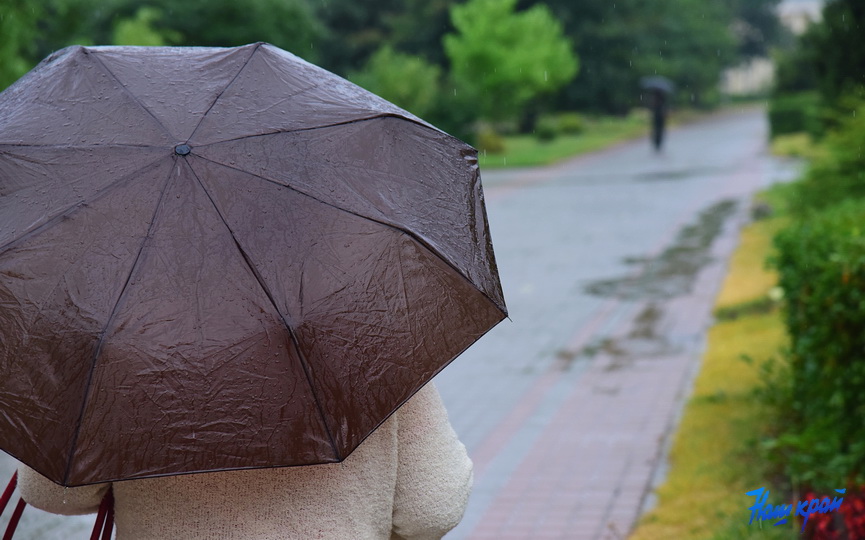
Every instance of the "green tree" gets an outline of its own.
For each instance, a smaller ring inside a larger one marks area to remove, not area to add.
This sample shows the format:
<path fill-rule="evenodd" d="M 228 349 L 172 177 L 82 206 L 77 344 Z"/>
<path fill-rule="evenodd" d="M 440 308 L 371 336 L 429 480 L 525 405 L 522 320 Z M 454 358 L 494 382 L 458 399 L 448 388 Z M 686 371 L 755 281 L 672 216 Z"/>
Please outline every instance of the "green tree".
<path fill-rule="evenodd" d="M 662 3 L 641 17 L 643 39 L 634 60 L 634 67 L 643 75 L 662 74 L 676 82 L 680 99 L 698 105 L 712 105 L 718 98 L 718 84 L 722 70 L 736 62 L 736 40 L 729 27 L 730 13 L 722 4 L 700 0 L 679 0 Z"/>
<path fill-rule="evenodd" d="M 235 46 L 260 41 L 266 41 L 306 58 L 314 57 L 315 47 L 324 34 L 324 29 L 308 0 L 246 0 L 242 2 L 231 0 L 187 0 L 180 2 L 168 0 L 45 0 L 45 15 L 39 22 L 38 54 L 40 58 L 59 48 L 72 44 L 115 44 L 120 43 L 213 46 Z"/>
<path fill-rule="evenodd" d="M 389 42 L 388 38 L 389 32 L 387 21 L 400 12 L 399 0 L 318 0 L 315 4 L 315 13 L 326 29 L 326 35 L 320 44 L 318 55 L 323 67 L 340 74 L 344 74 L 362 69 L 367 60 L 384 44 Z"/>
<path fill-rule="evenodd" d="M 804 48 L 813 51 L 812 57 L 818 81 L 818 87 L 826 104 L 836 104 L 843 95 L 865 92 L 865 4 L 860 0 L 834 0 L 827 3 L 824 8 L 821 23 L 812 26 L 802 38 Z"/>
<path fill-rule="evenodd" d="M 640 77 L 657 73 L 674 79 L 679 89 L 676 96 L 680 99 L 709 102 L 713 100 L 722 68 L 735 63 L 737 42 L 733 30 L 734 15 L 727 3 L 689 0 L 666 0 L 662 2 L 648 2 L 644 0 L 617 0 L 613 2 L 600 2 L 596 0 L 521 0 L 521 6 L 548 5 L 573 41 L 580 63 L 580 73 L 558 96 L 556 107 L 562 109 L 577 109 L 622 114 L 638 104 Z"/>
<path fill-rule="evenodd" d="M 117 45 L 164 46 L 170 41 L 179 41 L 183 38 L 177 33 L 167 30 L 159 31 L 153 26 L 161 17 L 160 11 L 155 8 L 145 6 L 138 9 L 133 18 L 121 19 L 115 23 L 112 42 Z"/>
<path fill-rule="evenodd" d="M 159 26 L 177 32 L 181 37 L 175 44 L 206 46 L 235 46 L 260 41 L 265 41 L 306 58 L 315 58 L 315 45 L 324 32 L 324 27 L 316 18 L 313 8 L 304 0 L 247 0 L 240 2 L 233 0 L 186 0 L 179 2 L 172 0 L 160 0 L 153 4 L 160 9 L 162 15 L 158 22 Z M 133 4 L 138 5 L 138 1 L 130 0 Z"/>
<path fill-rule="evenodd" d="M 419 57 L 398 52 L 388 45 L 384 45 L 370 58 L 363 70 L 350 74 L 349 79 L 359 85 L 420 117 L 425 117 L 433 110 L 440 88 L 441 69 Z"/>
<path fill-rule="evenodd" d="M 516 0 L 470 0 L 465 4 L 452 6 L 451 11 L 452 22 L 458 33 L 444 36 L 444 47 L 451 64 L 451 74 L 457 92 L 463 92 L 474 101 L 482 118 L 493 120 L 515 119 L 529 100 L 540 94 L 553 91 L 570 81 L 577 72 L 578 63 L 568 40 L 564 37 L 562 27 L 546 7 L 538 5 L 522 12 L 515 12 Z"/>
<path fill-rule="evenodd" d="M 433 63 L 444 68 L 448 64 L 442 45 L 443 35 L 453 31 L 450 19 L 450 8 L 458 2 L 454 0 L 400 0 L 401 10 L 388 13 L 383 16 L 383 21 L 387 29 L 387 43 L 399 50 L 411 54 L 421 56 Z"/>
<path fill-rule="evenodd" d="M 312 0 L 316 15 L 326 29 L 326 37 L 321 41 L 318 54 L 321 65 L 337 73 L 344 74 L 361 70 L 372 55 L 382 47 L 386 45 L 404 53 L 418 56 L 441 67 L 447 64 L 441 44 L 442 36 L 452 30 L 449 17 L 449 8 L 459 0 Z"/>
<path fill-rule="evenodd" d="M 725 0 L 733 17 L 733 23 L 732 30 L 737 43 L 737 52 L 740 57 L 747 58 L 760 56 L 765 57 L 769 56 L 772 47 L 788 39 L 788 35 L 781 23 L 776 10 L 780 0 Z"/>

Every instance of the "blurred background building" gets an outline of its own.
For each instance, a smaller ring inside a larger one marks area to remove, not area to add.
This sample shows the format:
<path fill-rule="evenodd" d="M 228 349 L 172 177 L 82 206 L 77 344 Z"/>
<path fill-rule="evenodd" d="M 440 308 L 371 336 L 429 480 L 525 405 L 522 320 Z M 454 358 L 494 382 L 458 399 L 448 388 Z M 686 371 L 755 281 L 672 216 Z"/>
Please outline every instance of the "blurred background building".
<path fill-rule="evenodd" d="M 739 65 L 724 71 L 722 75 L 721 86 L 723 94 L 731 97 L 760 95 L 769 92 L 774 80 L 774 63 L 772 59 L 766 56 L 749 58 Z M 778 5 L 777 9 L 779 18 L 783 26 L 794 35 L 801 35 L 811 23 L 819 21 L 825 0 L 785 0 Z"/>

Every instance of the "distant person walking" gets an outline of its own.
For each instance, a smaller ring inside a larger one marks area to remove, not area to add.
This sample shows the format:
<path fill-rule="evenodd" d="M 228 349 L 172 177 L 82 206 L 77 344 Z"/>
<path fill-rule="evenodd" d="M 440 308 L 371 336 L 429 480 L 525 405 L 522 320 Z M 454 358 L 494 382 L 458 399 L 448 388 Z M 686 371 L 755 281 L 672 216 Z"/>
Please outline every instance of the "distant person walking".
<path fill-rule="evenodd" d="M 651 77 L 644 77 L 641 81 L 641 87 L 649 92 L 649 101 L 648 105 L 651 112 L 651 139 L 653 147 L 656 152 L 661 152 L 665 134 L 666 120 L 669 103 L 669 99 L 674 87 L 673 83 L 667 78 L 659 76 L 653 76 Z"/>
<path fill-rule="evenodd" d="M 650 106 L 652 118 L 652 127 L 651 136 L 653 146 L 656 152 L 660 152 L 662 147 L 665 133 L 665 129 L 667 110 L 667 98 L 666 94 L 658 90 L 651 91 L 651 99 Z"/>

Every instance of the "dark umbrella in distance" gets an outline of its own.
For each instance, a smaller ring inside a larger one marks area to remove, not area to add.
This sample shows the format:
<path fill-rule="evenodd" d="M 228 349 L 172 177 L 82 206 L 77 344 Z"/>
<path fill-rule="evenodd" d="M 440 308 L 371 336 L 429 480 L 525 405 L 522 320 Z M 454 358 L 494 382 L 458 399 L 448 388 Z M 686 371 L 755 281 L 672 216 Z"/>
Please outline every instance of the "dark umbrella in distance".
<path fill-rule="evenodd" d="M 342 460 L 402 403 L 506 315 L 487 225 L 475 150 L 372 94 L 271 45 L 259 44 L 236 48 L 69 47 L 51 56 L 0 96 L 0 408 L 0 444 L 4 450 L 58 483 L 73 485 L 194 472 L 323 463 Z"/>
<path fill-rule="evenodd" d="M 671 94 L 675 89 L 674 83 L 669 79 L 665 77 L 655 75 L 657 76 L 647 76 L 641 78 L 640 83 L 641 88 L 652 91 L 658 91 L 667 94 Z"/>

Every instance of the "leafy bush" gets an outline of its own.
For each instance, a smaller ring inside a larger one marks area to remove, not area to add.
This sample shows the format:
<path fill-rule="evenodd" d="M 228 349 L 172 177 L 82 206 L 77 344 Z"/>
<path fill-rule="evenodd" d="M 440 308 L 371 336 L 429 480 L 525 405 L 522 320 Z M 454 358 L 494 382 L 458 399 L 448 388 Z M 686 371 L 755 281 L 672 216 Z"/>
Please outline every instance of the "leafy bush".
<path fill-rule="evenodd" d="M 560 135 L 576 135 L 582 133 L 584 129 L 584 122 L 583 118 L 580 114 L 573 112 L 565 112 L 553 115 L 545 115 L 538 118 L 534 128 L 534 132 L 538 139 L 542 141 L 549 141 L 554 139 Z"/>
<path fill-rule="evenodd" d="M 861 485 L 865 480 L 865 424 L 861 420 L 865 414 L 865 201 L 852 200 L 811 215 L 809 219 L 797 221 L 779 233 L 775 240 L 777 251 L 771 262 L 778 271 L 786 299 L 785 322 L 791 339 L 787 370 L 781 374 L 777 388 L 785 418 L 777 437 L 766 444 L 770 456 L 780 464 L 794 485 L 806 485 L 816 489 L 844 488 L 851 482 Z"/>
<path fill-rule="evenodd" d="M 480 152 L 487 152 L 495 154 L 504 152 L 505 148 L 505 144 L 504 139 L 493 127 L 486 123 L 481 123 L 478 127 L 475 136 L 475 144 Z"/>
<path fill-rule="evenodd" d="M 538 119 L 535 128 L 535 134 L 540 141 L 550 141 L 556 138 L 559 133 L 559 128 L 556 119 L 549 116 L 545 116 Z"/>
<path fill-rule="evenodd" d="M 371 56 L 363 71 L 350 74 L 349 79 L 361 86 L 422 118 L 427 116 L 434 108 L 440 89 L 441 69 L 420 57 L 405 54 L 395 51 L 391 46 L 384 46 Z"/>
<path fill-rule="evenodd" d="M 582 133 L 585 128 L 585 123 L 583 118 L 579 113 L 571 112 L 565 112 L 559 114 L 557 117 L 558 131 L 562 134 L 573 135 Z"/>
<path fill-rule="evenodd" d="M 814 137 L 819 137 L 822 131 L 820 116 L 820 96 L 815 92 L 801 92 L 793 94 L 784 94 L 776 96 L 771 100 L 768 113 L 769 117 L 771 137 L 792 133 L 805 132 Z"/>
<path fill-rule="evenodd" d="M 798 183 L 792 193 L 791 210 L 802 217 L 815 210 L 819 210 L 849 199 L 865 197 L 865 100 L 847 104 L 846 112 L 838 121 L 838 127 L 825 138 L 823 154 L 812 162 L 803 180 Z"/>
<path fill-rule="evenodd" d="M 772 139 L 771 144 L 771 153 L 776 156 L 801 158 L 810 160 L 819 159 L 822 155 L 822 145 L 818 144 L 811 136 L 806 133 L 792 133 L 790 134 L 780 135 Z"/>

